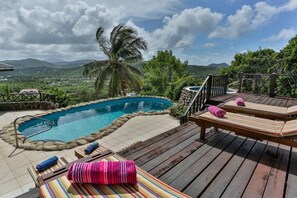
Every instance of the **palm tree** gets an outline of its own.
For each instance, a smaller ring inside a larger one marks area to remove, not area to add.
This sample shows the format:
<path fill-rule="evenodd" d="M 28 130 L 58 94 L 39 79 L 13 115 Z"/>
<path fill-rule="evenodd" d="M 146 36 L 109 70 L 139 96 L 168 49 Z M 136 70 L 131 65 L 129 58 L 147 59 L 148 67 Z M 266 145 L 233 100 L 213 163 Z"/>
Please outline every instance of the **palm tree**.
<path fill-rule="evenodd" d="M 98 92 L 103 88 L 106 82 L 109 81 L 109 96 L 114 97 L 119 95 L 125 95 L 128 89 L 138 92 L 140 91 L 142 85 L 142 81 L 141 79 L 142 75 L 141 71 L 131 65 L 142 60 L 142 55 L 140 50 L 147 50 L 147 44 L 142 38 L 137 36 L 137 32 L 133 28 L 129 27 L 120 24 L 114 27 L 110 35 L 109 41 L 103 34 L 104 30 L 103 26 L 98 28 L 96 34 L 96 42 L 99 44 L 100 48 L 103 52 L 108 58 L 107 60 L 96 61 L 86 64 L 83 72 L 83 76 L 96 77 L 95 84 L 95 88 Z"/>

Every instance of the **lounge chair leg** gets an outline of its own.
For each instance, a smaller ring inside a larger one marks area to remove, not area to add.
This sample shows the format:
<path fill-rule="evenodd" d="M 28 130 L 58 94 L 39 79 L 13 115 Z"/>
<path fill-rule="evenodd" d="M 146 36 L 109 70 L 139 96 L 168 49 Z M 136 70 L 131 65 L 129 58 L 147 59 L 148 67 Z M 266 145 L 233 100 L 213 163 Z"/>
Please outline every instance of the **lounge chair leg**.
<path fill-rule="evenodd" d="M 205 140 L 205 131 L 206 131 L 205 127 L 201 127 L 200 132 L 200 138 L 201 140 Z"/>

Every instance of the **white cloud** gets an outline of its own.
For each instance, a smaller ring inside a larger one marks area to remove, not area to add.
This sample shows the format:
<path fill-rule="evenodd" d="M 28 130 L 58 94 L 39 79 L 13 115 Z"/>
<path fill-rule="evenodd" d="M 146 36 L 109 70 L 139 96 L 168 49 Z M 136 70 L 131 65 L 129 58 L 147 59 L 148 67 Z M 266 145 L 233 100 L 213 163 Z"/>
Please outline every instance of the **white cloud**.
<path fill-rule="evenodd" d="M 252 20 L 252 16 L 254 15 L 252 8 L 249 6 L 245 5 L 239 10 L 237 10 L 235 15 L 232 15 L 228 16 L 228 25 L 225 27 L 220 26 L 215 29 L 209 36 L 211 38 L 221 37 L 226 38 L 235 38 L 249 31 L 250 26 L 249 26 Z"/>
<path fill-rule="evenodd" d="M 154 38 L 158 41 L 160 46 L 167 49 L 178 48 L 182 49 L 188 46 L 192 43 L 194 38 L 200 33 L 204 33 L 207 34 L 214 30 L 214 29 L 218 24 L 222 18 L 222 14 L 214 12 L 207 8 L 195 7 L 197 8 L 187 9 L 183 10 L 180 14 L 175 14 L 171 17 L 165 17 L 163 21 L 165 25 L 161 28 L 157 29 L 152 33 Z"/>
<path fill-rule="evenodd" d="M 282 12 L 291 11 L 297 9 L 297 0 L 289 0 L 288 2 L 278 7 L 269 5 L 265 2 L 259 2 L 255 4 L 254 8 L 248 5 L 242 5 L 241 9 L 237 10 L 235 14 L 227 17 L 227 22 L 225 26 L 220 26 L 215 29 L 209 36 L 211 38 L 226 38 L 231 39 L 239 37 L 251 31 L 256 29 L 270 21 L 272 17 Z"/>
<path fill-rule="evenodd" d="M 1 55 L 6 53 L 7 49 L 11 51 L 9 54 L 17 57 L 32 56 L 36 57 L 43 56 L 70 56 L 69 59 L 75 59 L 81 56 L 82 53 L 93 58 L 98 53 L 95 57 L 101 57 L 102 54 L 96 45 L 95 41 L 95 34 L 96 30 L 99 26 L 103 26 L 108 34 L 113 27 L 118 24 L 127 22 L 131 18 L 135 17 L 140 18 L 157 18 L 161 15 L 171 14 L 176 12 L 176 8 L 180 5 L 179 0 L 165 0 L 161 2 L 152 2 L 148 0 L 139 1 L 125 0 L 125 2 L 118 0 L 113 1 L 103 0 L 98 1 L 96 0 L 76 1 L 66 0 L 38 0 L 34 1 L 24 0 L 12 0 L 10 1 L 4 1 L 0 2 L 0 21 L 1 25 L 0 34 L 0 47 Z M 8 58 L 11 56 L 4 56 L 3 57 Z M 143 5 L 150 5 L 144 7 Z"/>
<path fill-rule="evenodd" d="M 148 59 L 155 55 L 159 50 L 172 49 L 182 50 L 192 45 L 194 39 L 197 35 L 202 34 L 206 34 L 206 35 L 214 29 L 222 18 L 222 14 L 214 12 L 207 8 L 196 7 L 198 8 L 186 9 L 181 12 L 182 13 L 175 14 L 171 17 L 165 17 L 163 20 L 163 26 L 151 32 L 146 31 L 145 29 L 141 28 L 134 24 L 131 20 L 127 22 L 127 25 L 132 27 L 136 29 L 140 36 L 146 40 L 148 44 L 148 50 L 144 54 L 144 58 Z"/>
<path fill-rule="evenodd" d="M 203 46 L 206 48 L 211 48 L 215 46 L 215 44 L 210 42 L 207 43 Z"/>
<path fill-rule="evenodd" d="M 297 7 L 297 1 L 295 0 L 289 0 L 286 4 L 282 5 L 279 9 L 281 11 L 291 11 L 296 9 Z"/>
<path fill-rule="evenodd" d="M 287 40 L 293 37 L 297 34 L 297 31 L 293 28 L 289 28 L 291 29 L 285 29 L 281 30 L 278 34 L 275 34 L 263 40 L 266 41 L 272 41 L 283 40 Z"/>

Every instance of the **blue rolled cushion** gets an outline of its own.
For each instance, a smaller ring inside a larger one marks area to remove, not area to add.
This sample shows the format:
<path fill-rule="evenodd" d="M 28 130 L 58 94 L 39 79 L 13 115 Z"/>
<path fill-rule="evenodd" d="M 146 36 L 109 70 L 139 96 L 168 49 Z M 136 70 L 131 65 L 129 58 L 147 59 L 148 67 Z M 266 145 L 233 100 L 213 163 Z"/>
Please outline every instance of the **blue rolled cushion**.
<path fill-rule="evenodd" d="M 57 164 L 58 158 L 59 157 L 54 156 L 42 162 L 36 166 L 37 171 L 39 171 L 40 172 L 45 170 L 56 164 Z"/>
<path fill-rule="evenodd" d="M 95 149 L 99 147 L 99 143 L 97 142 L 95 142 L 91 144 L 86 147 L 84 151 L 85 151 L 86 154 L 91 154 Z"/>

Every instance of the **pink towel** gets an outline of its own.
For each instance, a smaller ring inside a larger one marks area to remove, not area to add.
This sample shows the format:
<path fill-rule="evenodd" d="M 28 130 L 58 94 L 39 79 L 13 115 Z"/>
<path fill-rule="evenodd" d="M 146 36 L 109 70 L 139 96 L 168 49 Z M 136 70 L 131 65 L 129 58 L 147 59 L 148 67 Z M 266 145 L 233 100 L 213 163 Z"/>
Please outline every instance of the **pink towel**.
<path fill-rule="evenodd" d="M 236 104 L 239 106 L 245 106 L 244 99 L 240 97 L 237 97 L 235 100 Z"/>
<path fill-rule="evenodd" d="M 68 179 L 73 181 L 77 183 L 85 183 L 104 184 L 108 185 L 117 184 L 126 184 L 124 183 L 133 184 L 137 184 L 137 174 L 135 162 L 131 160 L 126 161 L 114 161 L 116 162 L 109 161 L 89 162 L 91 163 L 78 162 L 71 165 L 68 172 L 67 177 Z"/>
<path fill-rule="evenodd" d="M 222 109 L 216 106 L 209 106 L 208 109 L 208 111 L 217 117 L 221 118 L 224 117 L 224 116 L 226 113 L 227 112 Z"/>

